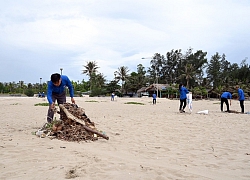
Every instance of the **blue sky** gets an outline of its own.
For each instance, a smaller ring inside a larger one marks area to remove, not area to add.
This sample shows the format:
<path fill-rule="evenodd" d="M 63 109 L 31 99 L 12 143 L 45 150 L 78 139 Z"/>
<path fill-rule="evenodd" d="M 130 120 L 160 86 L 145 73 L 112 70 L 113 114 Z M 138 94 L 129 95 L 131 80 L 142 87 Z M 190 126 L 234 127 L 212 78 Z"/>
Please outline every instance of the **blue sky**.
<path fill-rule="evenodd" d="M 138 63 L 148 68 L 150 59 L 142 59 L 142 57 L 152 57 L 156 52 L 164 55 L 173 49 L 180 49 L 184 52 L 191 47 L 193 51 L 202 50 L 208 53 L 208 61 L 217 51 L 221 56 L 224 52 L 228 61 L 232 63 L 239 63 L 246 58 L 250 58 L 250 1 L 246 0 L 170 0 L 118 0 L 84 0 L 36 0 L 32 1 L 24 0 L 15 0 L 13 1 L 0 1 L 0 82 L 17 82 L 22 80 L 26 83 L 39 83 L 41 77 L 43 82 L 49 81 L 51 73 L 60 72 L 60 68 L 63 68 L 63 74 L 67 74 L 70 79 L 75 81 L 88 80 L 87 76 L 81 74 L 87 61 L 96 61 L 99 67 L 99 72 L 104 74 L 108 80 L 112 80 L 118 67 L 127 66 L 131 72 L 136 70 Z"/>

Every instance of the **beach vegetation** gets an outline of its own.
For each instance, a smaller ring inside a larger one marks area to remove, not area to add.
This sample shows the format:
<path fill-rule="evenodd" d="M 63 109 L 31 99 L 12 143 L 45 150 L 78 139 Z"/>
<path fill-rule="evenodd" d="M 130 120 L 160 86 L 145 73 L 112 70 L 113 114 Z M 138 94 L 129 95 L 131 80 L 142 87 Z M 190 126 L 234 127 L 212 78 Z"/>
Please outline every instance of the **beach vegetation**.
<path fill-rule="evenodd" d="M 137 64 L 137 70 L 133 71 L 126 66 L 120 66 L 114 73 L 114 78 L 109 81 L 106 79 L 105 75 L 97 71 L 99 67 L 95 61 L 88 61 L 81 72 L 89 77 L 89 81 L 83 81 L 85 80 L 75 82 L 71 81 L 75 91 L 75 96 L 82 96 L 83 92 L 89 92 L 89 96 L 107 96 L 114 92 L 118 96 L 122 97 L 127 95 L 140 97 L 140 89 L 145 89 L 155 84 L 159 85 L 164 84 L 167 88 L 163 90 L 157 90 L 159 97 L 175 98 L 179 98 L 178 84 L 183 83 L 188 89 L 188 90 L 193 92 L 193 96 L 201 99 L 206 98 L 219 98 L 223 91 L 228 91 L 232 93 L 237 93 L 235 86 L 238 85 L 243 89 L 246 94 L 246 98 L 248 98 L 250 94 L 250 66 L 247 61 L 247 57 L 242 60 L 241 63 L 231 63 L 227 58 L 225 54 L 221 54 L 217 52 L 208 59 L 207 56 L 207 52 L 200 50 L 194 51 L 190 48 L 183 52 L 181 49 L 174 49 L 167 51 L 165 55 L 156 52 L 152 57 L 142 59 L 148 59 L 149 67 L 145 67 L 141 64 Z M 40 92 L 46 92 L 47 88 L 47 82 L 33 83 L 35 84 L 25 83 L 23 80 L 18 82 L 0 82 L 0 93 L 5 95 L 14 96 L 21 96 L 23 95 L 31 97 Z M 66 93 L 69 97 L 69 92 L 66 87 Z"/>
<path fill-rule="evenodd" d="M 98 102 L 100 101 L 92 100 L 89 100 L 87 101 L 84 102 Z"/>
<path fill-rule="evenodd" d="M 13 104 L 9 104 L 12 105 L 22 105 L 19 103 L 11 103 Z"/>
<path fill-rule="evenodd" d="M 144 103 L 136 102 L 127 102 L 123 104 L 129 104 L 142 105 L 146 105 Z"/>
<path fill-rule="evenodd" d="M 34 95 L 34 91 L 31 89 L 27 89 L 24 94 L 29 97 L 33 97 Z"/>
<path fill-rule="evenodd" d="M 97 76 L 98 71 L 97 69 L 99 68 L 97 64 L 97 62 L 93 61 L 88 61 L 86 65 L 83 65 L 84 67 L 83 71 L 82 69 L 82 74 L 87 74 L 85 75 L 89 76 L 89 85 L 91 93 L 92 93 L 94 84 L 93 84 L 95 80 L 96 74 Z"/>
<path fill-rule="evenodd" d="M 33 106 L 49 106 L 49 103 L 38 103 Z M 55 106 L 58 106 L 56 103 Z"/>
<path fill-rule="evenodd" d="M 124 66 L 120 66 L 122 67 L 119 67 L 117 71 L 114 72 L 115 78 L 116 81 L 117 79 L 117 84 L 120 80 L 122 84 L 121 88 L 121 92 L 124 93 L 125 93 L 125 83 L 129 76 L 128 72 L 131 71 L 127 68 L 129 67 Z"/>

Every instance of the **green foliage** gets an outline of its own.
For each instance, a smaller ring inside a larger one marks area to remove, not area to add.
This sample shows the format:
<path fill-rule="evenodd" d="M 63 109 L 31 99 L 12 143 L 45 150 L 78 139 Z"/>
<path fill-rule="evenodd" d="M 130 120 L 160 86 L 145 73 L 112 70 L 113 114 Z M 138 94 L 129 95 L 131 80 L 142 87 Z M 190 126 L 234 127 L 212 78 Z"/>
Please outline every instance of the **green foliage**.
<path fill-rule="evenodd" d="M 49 106 L 49 103 L 38 103 L 33 106 Z"/>
<path fill-rule="evenodd" d="M 119 70 L 114 72 L 115 76 L 115 80 L 117 80 L 117 82 L 122 81 L 122 90 L 121 88 L 122 93 L 125 93 L 125 90 L 124 85 L 129 76 L 128 72 L 131 71 L 127 68 L 129 67 L 123 66 L 122 66 L 117 69 Z"/>
<path fill-rule="evenodd" d="M 51 130 L 52 130 L 53 124 L 51 123 L 47 123 L 45 127 L 46 129 Z M 52 120 L 52 122 L 53 122 L 53 121 Z"/>
<path fill-rule="evenodd" d="M 99 88 L 93 88 L 91 92 L 90 97 L 98 96 L 103 95 L 107 94 L 105 93 L 107 92 L 103 89 Z"/>
<path fill-rule="evenodd" d="M 201 92 L 203 96 L 208 94 L 208 92 L 206 88 L 202 87 L 199 88 L 201 88 Z"/>
<path fill-rule="evenodd" d="M 99 101 L 91 100 L 89 101 L 84 101 L 87 102 L 97 102 Z"/>
<path fill-rule="evenodd" d="M 111 95 L 111 93 L 116 91 L 116 89 L 120 89 L 120 85 L 117 84 L 117 81 L 113 80 L 114 81 L 110 81 L 110 83 L 106 84 L 106 89 L 108 94 L 109 92 Z"/>
<path fill-rule="evenodd" d="M 9 104 L 12 105 L 21 105 L 18 103 L 12 103 L 14 104 Z"/>
<path fill-rule="evenodd" d="M 33 106 L 49 106 L 49 103 L 38 103 Z M 54 105 L 59 106 L 57 104 Z"/>
<path fill-rule="evenodd" d="M 47 123 L 45 127 L 47 130 L 52 130 L 53 125 L 58 125 L 62 123 L 62 121 L 60 120 L 56 120 L 56 116 L 53 121 L 51 123 Z"/>
<path fill-rule="evenodd" d="M 24 94 L 28 96 L 29 97 L 33 97 L 34 95 L 34 91 L 31 89 L 27 89 Z"/>
<path fill-rule="evenodd" d="M 142 105 L 146 105 L 144 103 L 134 102 L 127 102 L 123 104 L 131 104 Z"/>
<path fill-rule="evenodd" d="M 167 90 L 167 93 L 170 95 L 172 95 L 176 93 L 176 90 L 171 87 L 170 86 Z"/>
<path fill-rule="evenodd" d="M 217 94 L 218 98 L 222 90 L 228 90 L 233 89 L 232 93 L 237 91 L 232 87 L 239 84 L 248 97 L 250 94 L 250 67 L 246 57 L 240 64 L 228 62 L 225 54 L 221 55 L 217 52 L 207 61 L 207 53 L 200 50 L 193 52 L 193 48 L 189 48 L 185 53 L 180 49 L 168 51 L 165 56 L 158 53 L 155 53 L 152 58 L 142 58 L 145 59 L 149 59 L 150 67 L 145 67 L 141 64 L 137 65 L 137 72 L 130 73 L 128 67 L 124 66 L 119 67 L 117 71 L 114 72 L 114 79 L 108 82 L 105 80 L 105 76 L 97 71 L 99 68 L 96 61 L 87 62 L 82 71 L 82 73 L 88 76 L 89 80 L 85 82 L 84 80 L 75 82 L 71 81 L 74 87 L 75 95 L 81 96 L 83 92 L 92 92 L 90 96 L 97 96 L 110 94 L 114 91 L 117 96 L 122 96 L 122 94 L 127 94 L 136 93 L 140 88 L 148 86 L 155 83 L 164 84 L 172 84 L 173 90 L 167 90 L 166 93 L 162 93 L 163 96 L 167 95 L 170 97 L 178 97 L 179 92 L 175 85 L 182 83 L 189 89 L 193 90 L 196 86 L 199 89 L 195 89 L 200 96 L 204 96 L 208 94 L 205 89 L 209 89 L 209 93 L 211 93 L 213 98 Z M 0 92 L 7 95 L 14 94 L 24 94 L 30 97 L 34 96 L 34 93 L 43 92 L 47 91 L 47 82 L 31 84 L 23 81 L 16 82 L 12 82 L 0 82 Z M 67 96 L 69 96 L 69 92 L 67 89 Z"/>
<path fill-rule="evenodd" d="M 206 88 L 201 86 L 197 87 L 194 87 L 191 91 L 193 95 L 194 98 L 198 98 L 198 97 L 202 99 L 203 97 L 206 98 L 208 94 L 208 92 Z"/>

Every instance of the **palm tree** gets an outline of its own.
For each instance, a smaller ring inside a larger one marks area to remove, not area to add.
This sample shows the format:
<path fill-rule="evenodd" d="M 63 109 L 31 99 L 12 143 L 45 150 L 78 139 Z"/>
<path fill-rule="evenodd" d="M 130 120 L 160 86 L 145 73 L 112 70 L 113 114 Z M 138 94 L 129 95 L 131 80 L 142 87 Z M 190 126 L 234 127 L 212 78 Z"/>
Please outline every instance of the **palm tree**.
<path fill-rule="evenodd" d="M 95 82 L 96 87 L 98 88 L 102 88 L 105 84 L 106 80 L 104 74 L 100 73 L 98 74 L 97 74 L 94 76 Z"/>
<path fill-rule="evenodd" d="M 87 74 L 85 75 L 89 76 L 90 86 L 90 91 L 91 89 L 92 81 L 92 77 L 93 73 L 96 73 L 98 68 L 100 68 L 96 65 L 98 64 L 94 61 L 88 61 L 86 65 L 83 65 L 85 69 L 83 70 L 81 71 L 83 71 L 82 74 Z"/>
<path fill-rule="evenodd" d="M 13 91 L 14 85 L 15 82 L 11 83 L 13 82 L 9 82 L 8 84 L 8 88 L 10 93 L 14 93 L 11 91 Z"/>
<path fill-rule="evenodd" d="M 128 74 L 129 70 L 128 67 L 122 66 L 123 67 L 119 67 L 117 72 L 116 70 L 114 74 L 115 74 L 115 79 L 119 80 L 118 81 L 118 83 L 121 79 L 122 83 L 122 93 L 124 89 L 124 83 L 127 79 L 129 75 Z"/>
<path fill-rule="evenodd" d="M 24 81 L 19 81 L 19 87 L 21 91 L 21 93 L 25 94 L 24 93 L 24 88 L 25 84 L 24 86 Z"/>
<path fill-rule="evenodd" d="M 194 68 L 192 64 L 186 64 L 184 67 L 184 72 L 182 69 L 181 74 L 179 78 L 183 78 L 183 76 L 186 80 L 187 84 L 186 86 L 189 88 L 190 88 L 189 86 L 189 82 L 190 80 L 195 78 L 196 70 L 195 72 Z"/>
<path fill-rule="evenodd" d="M 225 87 L 221 85 L 220 85 L 218 86 L 215 88 L 214 88 L 213 92 L 216 93 L 218 98 L 220 98 L 221 93 L 222 94 L 224 88 L 225 90 Z"/>

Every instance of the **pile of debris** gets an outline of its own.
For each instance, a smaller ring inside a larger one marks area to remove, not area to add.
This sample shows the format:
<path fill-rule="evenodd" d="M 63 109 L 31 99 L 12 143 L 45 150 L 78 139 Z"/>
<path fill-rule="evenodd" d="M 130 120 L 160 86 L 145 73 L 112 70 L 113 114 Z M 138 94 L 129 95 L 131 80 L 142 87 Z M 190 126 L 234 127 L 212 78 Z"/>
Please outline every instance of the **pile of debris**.
<path fill-rule="evenodd" d="M 65 103 L 59 105 L 60 111 L 55 110 L 55 112 L 59 113 L 60 115 L 60 120 L 54 120 L 50 123 L 45 123 L 43 127 L 36 132 L 36 135 L 40 137 L 45 137 L 56 138 L 60 140 L 71 141 L 77 141 L 77 142 L 90 140 L 93 141 L 98 140 L 99 137 L 101 137 L 108 140 L 109 138 L 110 137 L 106 136 L 104 132 L 97 130 L 93 121 L 92 123 L 85 113 L 84 109 L 77 106 L 76 104 Z"/>

